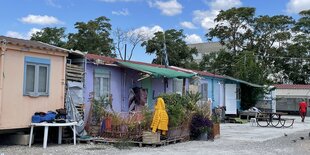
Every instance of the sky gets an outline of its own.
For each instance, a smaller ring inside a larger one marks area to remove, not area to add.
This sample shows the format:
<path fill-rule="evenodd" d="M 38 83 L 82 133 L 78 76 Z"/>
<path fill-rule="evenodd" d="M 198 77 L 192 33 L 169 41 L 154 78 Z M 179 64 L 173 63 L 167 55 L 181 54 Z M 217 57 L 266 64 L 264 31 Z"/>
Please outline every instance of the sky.
<path fill-rule="evenodd" d="M 109 18 L 113 30 L 120 29 L 137 33 L 142 33 L 152 38 L 154 32 L 172 29 L 183 29 L 186 36 L 185 41 L 188 43 L 201 43 L 207 41 L 205 35 L 215 24 L 213 20 L 220 10 L 226 10 L 232 7 L 256 7 L 256 16 L 263 15 L 277 15 L 282 14 L 291 16 L 296 19 L 299 18 L 298 14 L 301 10 L 310 9 L 310 0 L 1 0 L 0 17 L 1 21 L 0 28 L 0 35 L 24 39 L 30 39 L 31 34 L 41 30 L 43 27 L 66 27 L 66 33 L 77 32 L 73 25 L 77 22 L 87 22 L 101 16 Z M 145 47 L 137 46 L 134 51 L 132 60 L 150 62 L 156 56 L 145 54 Z"/>

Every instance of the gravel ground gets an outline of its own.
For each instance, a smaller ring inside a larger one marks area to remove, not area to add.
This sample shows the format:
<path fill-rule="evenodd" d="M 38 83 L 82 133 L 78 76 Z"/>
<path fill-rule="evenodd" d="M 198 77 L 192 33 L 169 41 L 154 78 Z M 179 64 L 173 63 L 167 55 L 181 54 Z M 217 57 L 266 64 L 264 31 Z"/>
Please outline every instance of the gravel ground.
<path fill-rule="evenodd" d="M 296 121 L 293 128 L 277 128 L 269 127 L 265 128 L 253 126 L 249 124 L 221 124 L 221 137 L 213 141 L 192 141 L 174 144 L 155 148 L 151 147 L 144 147 L 140 148 L 136 146 L 125 148 L 127 149 L 119 149 L 111 145 L 103 144 L 79 144 L 75 146 L 71 144 L 65 144 L 61 145 L 49 143 L 47 149 L 43 149 L 41 144 L 35 144 L 30 148 L 27 146 L 0 146 L 0 155 L 29 155 L 38 154 L 51 155 L 55 154 L 59 155 L 66 154 L 95 154 L 120 155 L 124 154 L 129 155 L 143 155 L 147 154 L 154 155 L 168 154 L 189 155 L 206 155 L 204 154 L 221 155 L 268 155 L 310 155 L 310 139 L 309 135 L 310 127 L 310 118 L 307 118 L 306 123 L 301 123 L 298 117 L 293 117 Z M 303 141 L 300 137 L 304 137 Z"/>
<path fill-rule="evenodd" d="M 219 138 L 214 141 L 192 141 L 181 143 L 173 144 L 166 146 L 158 147 L 154 148 L 150 147 L 130 147 L 126 149 L 120 149 L 116 148 L 111 145 L 101 144 L 79 144 L 75 146 L 67 144 L 61 145 L 54 144 L 50 144 L 47 149 L 43 149 L 41 145 L 35 145 L 29 149 L 27 146 L 0 146 L 0 155 L 13 155 L 22 154 L 26 155 L 35 154 L 43 154 L 47 155 L 52 154 L 111 154 L 122 154 L 137 155 L 152 154 L 156 155 L 161 154 L 189 154 L 193 155 L 196 154 L 200 155 L 205 154 L 210 154 L 217 155 L 215 154 L 244 155 L 249 155 L 247 154 L 256 155 L 272 155 L 276 154 L 283 155 L 310 155 L 310 140 L 308 136 L 308 130 L 296 132 L 287 136 L 282 135 L 282 137 L 264 141 L 257 141 L 231 140 L 223 139 Z M 300 137 L 305 137 L 305 139 L 301 141 Z"/>

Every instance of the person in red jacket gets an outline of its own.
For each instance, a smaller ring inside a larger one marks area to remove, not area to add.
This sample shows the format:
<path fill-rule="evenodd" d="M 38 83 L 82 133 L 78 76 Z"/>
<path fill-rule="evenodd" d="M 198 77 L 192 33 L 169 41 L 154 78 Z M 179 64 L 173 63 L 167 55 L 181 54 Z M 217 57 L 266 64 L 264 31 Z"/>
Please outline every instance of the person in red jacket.
<path fill-rule="evenodd" d="M 299 105 L 299 112 L 302 119 L 302 121 L 303 123 L 307 112 L 307 104 L 305 100 L 304 100 L 300 102 Z"/>

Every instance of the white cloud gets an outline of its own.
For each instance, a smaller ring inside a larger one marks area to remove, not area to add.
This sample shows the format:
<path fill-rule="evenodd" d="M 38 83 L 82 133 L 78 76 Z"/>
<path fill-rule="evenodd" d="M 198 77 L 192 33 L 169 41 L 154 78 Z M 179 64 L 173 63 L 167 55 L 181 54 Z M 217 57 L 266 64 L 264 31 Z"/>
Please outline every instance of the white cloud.
<path fill-rule="evenodd" d="M 118 2 L 131 2 L 140 1 L 138 0 L 99 0 L 99 1 L 111 3 Z"/>
<path fill-rule="evenodd" d="M 186 34 L 186 38 L 185 39 L 186 43 L 191 44 L 198 43 L 202 43 L 203 42 L 200 36 L 196 34 L 192 34 L 190 35 Z"/>
<path fill-rule="evenodd" d="M 117 15 L 125 16 L 129 15 L 129 13 L 128 9 L 124 9 L 120 11 L 112 11 L 112 14 Z"/>
<path fill-rule="evenodd" d="M 310 8 L 310 0 L 291 0 L 287 3 L 286 8 L 286 12 L 294 14 L 295 13 L 297 13 L 297 15 L 300 11 L 307 10 Z"/>
<path fill-rule="evenodd" d="M 193 20 L 194 22 L 199 24 L 200 26 L 206 30 L 210 29 L 211 28 L 215 27 L 216 23 L 215 24 L 214 20 L 218 14 L 220 12 L 217 10 L 205 11 L 199 10 L 195 10 L 193 13 L 194 17 Z"/>
<path fill-rule="evenodd" d="M 193 22 L 198 24 L 207 31 L 211 28 L 215 27 L 216 23 L 215 24 L 214 20 L 221 10 L 225 10 L 229 9 L 233 7 L 238 7 L 242 5 L 242 2 L 239 0 L 213 0 L 209 2 L 209 1 L 206 2 L 207 4 L 210 8 L 210 10 L 194 10 L 193 13 L 194 19 L 193 17 Z"/>
<path fill-rule="evenodd" d="M 169 16 L 173 16 L 179 14 L 183 13 L 182 12 L 183 7 L 180 3 L 179 4 L 177 0 L 173 0 L 165 1 L 156 0 L 153 2 L 149 1 L 149 5 L 150 7 L 154 7 L 160 10 L 163 15 Z"/>
<path fill-rule="evenodd" d="M 34 33 L 38 32 L 42 30 L 37 28 L 32 28 L 27 34 L 28 38 L 31 38 L 32 34 L 36 34 Z"/>
<path fill-rule="evenodd" d="M 24 23 L 33 24 L 46 25 L 57 24 L 61 24 L 62 22 L 55 17 L 51 16 L 43 15 L 44 16 L 38 15 L 33 15 L 31 14 L 27 16 L 22 18 L 21 21 Z"/>
<path fill-rule="evenodd" d="M 197 28 L 192 22 L 184 21 L 185 22 L 181 22 L 180 25 L 185 28 L 192 29 L 196 29 Z"/>
<path fill-rule="evenodd" d="M 27 40 L 31 38 L 31 35 L 37 32 L 38 32 L 42 30 L 35 28 L 30 29 L 27 33 L 22 33 L 14 31 L 8 31 L 6 34 L 6 36 L 16 38 L 22 39 L 26 39 Z"/>
<path fill-rule="evenodd" d="M 145 39 L 148 40 L 152 38 L 153 36 L 154 38 L 154 33 L 158 32 L 160 32 L 158 31 L 163 32 L 163 28 L 157 25 L 156 25 L 152 27 L 150 27 L 142 26 L 142 27 L 135 29 L 132 31 L 128 33 L 133 33 L 133 34 L 145 36 Z"/>
<path fill-rule="evenodd" d="M 212 10 L 225 10 L 229 9 L 233 7 L 238 7 L 242 5 L 241 1 L 239 0 L 212 0 L 211 2 L 207 2 L 207 3 Z"/>

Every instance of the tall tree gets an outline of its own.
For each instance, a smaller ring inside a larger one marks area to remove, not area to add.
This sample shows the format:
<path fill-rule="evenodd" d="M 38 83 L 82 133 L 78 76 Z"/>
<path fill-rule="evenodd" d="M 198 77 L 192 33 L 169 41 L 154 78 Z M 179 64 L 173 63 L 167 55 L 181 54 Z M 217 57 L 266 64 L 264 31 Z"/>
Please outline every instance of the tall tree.
<path fill-rule="evenodd" d="M 244 51 L 244 52 L 236 57 L 233 70 L 233 76 L 246 81 L 258 84 L 264 84 L 266 78 L 265 78 L 263 73 L 263 69 L 260 64 L 261 63 L 257 63 L 257 60 L 255 54 L 254 56 L 254 52 Z"/>
<path fill-rule="evenodd" d="M 305 11 L 301 11 L 299 14 L 301 17 L 296 23 L 293 29 L 292 29 L 296 34 L 293 41 L 295 42 L 293 43 L 297 43 L 301 46 L 302 46 L 307 49 L 307 53 L 308 52 L 310 51 L 310 43 L 309 45 L 310 39 L 310 10 L 303 10 Z"/>
<path fill-rule="evenodd" d="M 250 27 L 254 20 L 255 8 L 243 7 L 239 7 L 241 8 L 232 8 L 228 10 L 224 11 L 222 9 L 215 19 L 216 24 L 217 23 L 215 27 L 210 29 L 210 30 L 206 35 L 210 41 L 214 38 L 218 38 L 220 42 L 222 45 L 226 45 L 228 49 L 232 50 L 234 53 L 238 53 L 243 50 L 248 49 L 252 42 L 252 33 L 253 33 Z"/>
<path fill-rule="evenodd" d="M 266 68 L 264 75 L 271 75 L 275 76 L 281 74 L 283 67 L 283 60 L 275 58 L 285 54 L 286 47 L 291 39 L 291 34 L 290 30 L 295 22 L 292 17 L 281 15 L 276 15 L 274 16 L 262 16 L 256 17 L 253 26 L 254 33 L 253 38 L 254 36 L 254 41 L 253 50 L 257 56 L 258 60 L 262 62 L 262 67 Z"/>
<path fill-rule="evenodd" d="M 226 50 L 221 50 L 221 51 L 208 54 L 204 55 L 201 62 L 199 64 L 200 70 L 204 70 L 213 73 L 223 75 L 233 76 L 233 65 L 235 61 L 235 56 L 230 52 L 224 51 Z"/>
<path fill-rule="evenodd" d="M 69 33 L 68 38 L 67 48 L 71 48 L 71 49 L 84 51 L 90 53 L 102 55 L 115 57 L 115 53 L 112 53 L 113 47 L 113 39 L 110 38 L 110 34 L 111 28 L 110 19 L 107 18 L 103 16 L 99 17 L 94 20 L 91 20 L 86 23 L 83 22 L 79 22 L 75 23 L 75 28 L 79 31 L 76 33 Z"/>
<path fill-rule="evenodd" d="M 147 38 L 147 36 L 145 34 L 141 33 L 135 33 L 133 30 L 129 31 L 122 30 L 119 28 L 117 28 L 114 32 L 113 30 L 114 43 L 114 47 L 118 54 L 122 60 L 131 60 L 134 50 L 138 44 L 146 40 Z M 125 49 L 126 51 L 126 56 L 125 53 Z M 128 50 L 128 54 L 127 56 L 127 52 Z M 126 50 L 125 48 L 126 46 Z"/>
<path fill-rule="evenodd" d="M 309 79 L 310 73 L 310 59 L 309 52 L 305 47 L 298 44 L 291 44 L 287 49 L 287 57 L 285 60 L 286 66 L 284 71 L 284 75 L 286 75 L 286 80 L 292 83 L 297 84 L 305 84 L 310 83 L 310 77 Z"/>
<path fill-rule="evenodd" d="M 236 77 L 243 80 L 253 83 L 262 85 L 266 83 L 265 78 L 263 73 L 264 69 L 261 67 L 261 63 L 258 63 L 256 57 L 253 52 L 249 51 L 243 51 L 241 54 L 236 57 L 236 61 L 234 65 L 233 72 L 233 77 Z M 256 101 L 259 99 L 259 95 L 263 93 L 261 88 L 257 88 L 243 84 L 241 84 L 241 102 L 242 100 L 241 108 L 245 110 L 253 106 L 255 106 Z"/>
<path fill-rule="evenodd" d="M 285 71 L 284 69 L 284 74 L 285 74 L 288 81 L 293 83 L 300 84 L 309 84 L 310 82 L 310 49 L 310 10 L 304 10 L 299 13 L 300 17 L 301 16 L 292 29 L 294 33 L 294 35 L 293 42 L 288 45 L 286 54 L 285 56 L 287 57 L 285 62 L 287 65 Z"/>
<path fill-rule="evenodd" d="M 40 41 L 45 43 L 59 47 L 64 47 L 65 43 L 66 45 L 65 39 L 66 41 L 65 28 L 63 27 L 59 28 L 55 27 L 45 27 L 47 28 L 43 28 L 42 30 L 37 32 L 33 34 L 32 35 L 30 40 Z"/>
<path fill-rule="evenodd" d="M 151 54 L 156 54 L 156 58 L 152 62 L 158 64 L 163 64 L 164 62 L 164 57 L 163 52 L 164 48 L 164 44 L 166 44 L 167 53 L 168 57 L 169 65 L 181 67 L 189 68 L 192 66 L 197 66 L 193 60 L 193 54 L 197 54 L 197 49 L 195 48 L 189 48 L 184 40 L 185 39 L 185 35 L 183 34 L 183 30 L 179 30 L 171 29 L 164 32 L 156 32 L 154 37 L 147 41 L 144 41 L 141 45 L 146 47 L 146 53 Z"/>

